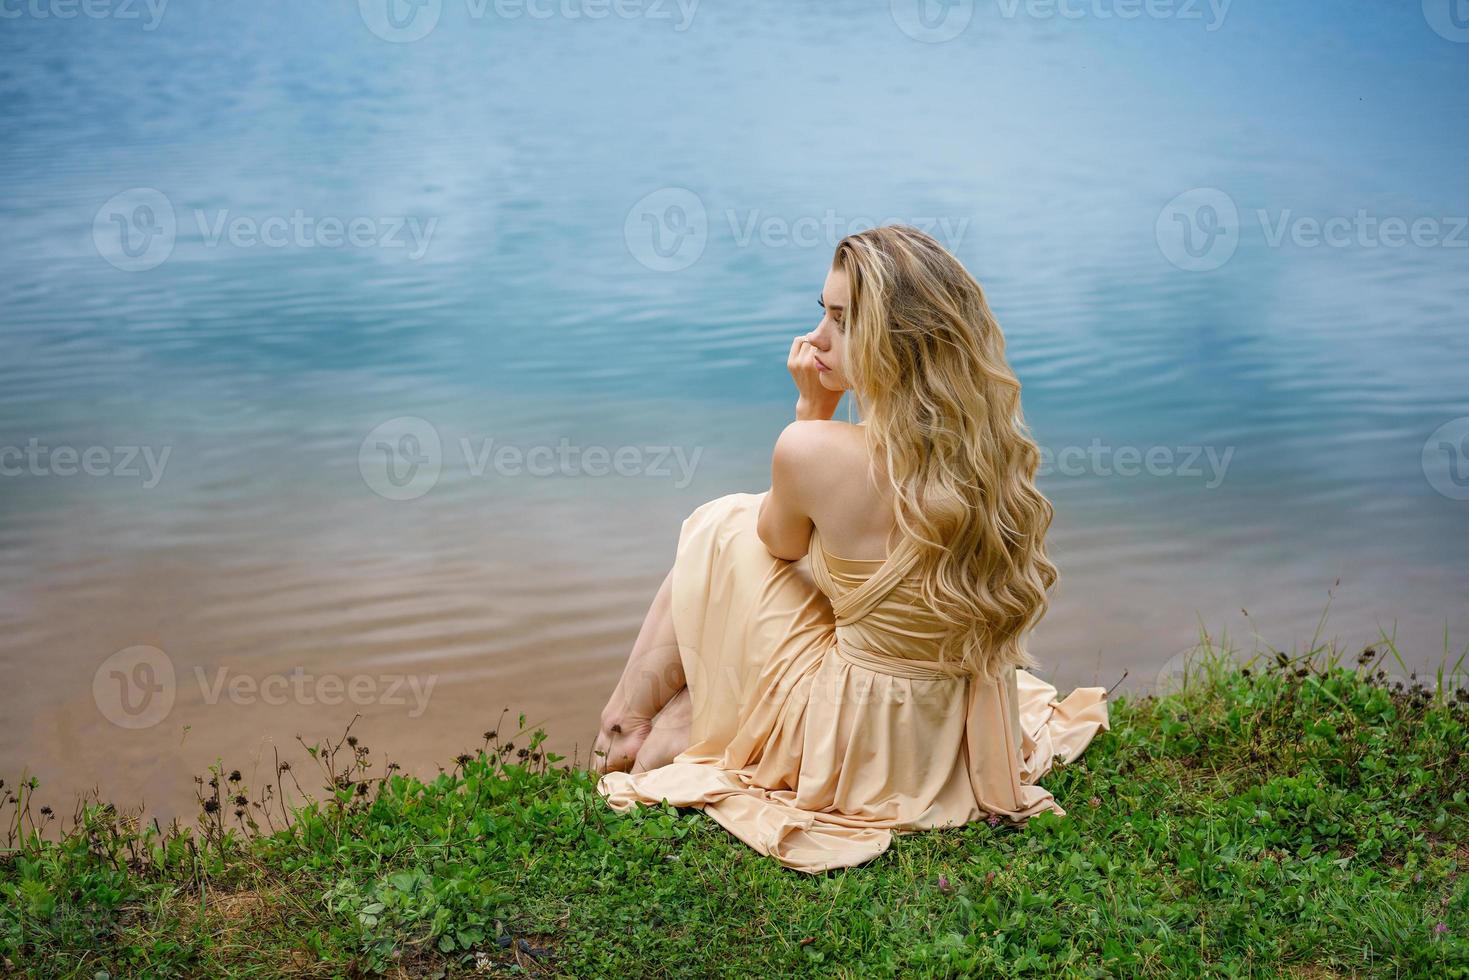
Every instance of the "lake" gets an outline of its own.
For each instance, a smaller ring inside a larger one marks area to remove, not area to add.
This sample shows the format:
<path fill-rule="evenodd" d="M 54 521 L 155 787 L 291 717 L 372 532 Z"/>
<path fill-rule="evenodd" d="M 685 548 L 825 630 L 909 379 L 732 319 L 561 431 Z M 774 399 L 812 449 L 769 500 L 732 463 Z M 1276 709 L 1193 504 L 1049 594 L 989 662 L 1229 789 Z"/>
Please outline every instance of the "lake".
<path fill-rule="evenodd" d="M 1390 634 L 1411 670 L 1469 646 L 1469 181 L 1469 28 L 1449 2 L 1179 3 L 677 3 L 670 0 L 340 0 L 322 4 L 28 0 L 0 7 L 0 218 L 0 640 L 1 776 L 34 772 L 62 810 L 78 790 L 185 812 L 194 774 L 218 758 L 249 772 L 355 723 L 374 751 L 426 772 L 525 714 L 555 752 L 582 757 L 690 510 L 713 496 L 768 487 L 770 446 L 793 412 L 789 339 L 816 326 L 820 283 L 841 235 L 889 220 L 918 224 L 951 248 L 984 285 L 1004 330 L 1031 429 L 1047 455 L 1040 486 L 1057 507 L 1049 549 L 1061 572 L 1050 613 L 1029 644 L 1054 683 L 1148 692 L 1200 635 L 1305 650 L 1317 635 L 1355 650 Z"/>

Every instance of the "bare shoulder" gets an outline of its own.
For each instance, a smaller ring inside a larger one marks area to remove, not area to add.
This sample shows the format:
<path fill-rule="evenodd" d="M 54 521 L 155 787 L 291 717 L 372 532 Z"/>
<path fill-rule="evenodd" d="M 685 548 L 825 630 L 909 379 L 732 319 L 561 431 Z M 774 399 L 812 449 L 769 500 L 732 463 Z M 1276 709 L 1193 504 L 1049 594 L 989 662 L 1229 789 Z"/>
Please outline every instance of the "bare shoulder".
<path fill-rule="evenodd" d="M 863 476 L 871 467 L 863 428 L 854 424 L 833 420 L 798 420 L 788 424 L 776 441 L 775 454 L 777 465 L 785 464 L 802 473 L 803 481 L 823 489 L 829 489 L 834 485 L 849 485 L 853 478 Z"/>
<path fill-rule="evenodd" d="M 894 524 L 891 511 L 891 493 L 885 482 L 874 478 L 877 473 L 866 442 L 866 432 L 861 426 L 839 421 L 806 420 L 790 423 L 776 442 L 775 465 L 800 484 L 802 497 L 808 502 L 808 511 L 830 552 L 850 558 L 880 558 L 888 554 L 890 537 Z"/>

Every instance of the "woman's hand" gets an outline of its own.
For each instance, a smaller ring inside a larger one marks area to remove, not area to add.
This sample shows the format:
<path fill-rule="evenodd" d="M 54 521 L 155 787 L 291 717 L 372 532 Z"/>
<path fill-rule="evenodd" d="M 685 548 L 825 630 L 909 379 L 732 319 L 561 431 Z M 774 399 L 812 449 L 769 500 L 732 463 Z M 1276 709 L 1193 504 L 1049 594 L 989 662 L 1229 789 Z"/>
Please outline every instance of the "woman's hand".
<path fill-rule="evenodd" d="M 815 363 L 816 349 L 809 339 L 810 334 L 801 334 L 793 340 L 788 359 L 788 367 L 798 391 L 796 414 L 797 420 L 819 419 L 830 421 L 843 394 L 841 390 L 833 391 L 825 387 L 820 380 L 820 372 Z"/>

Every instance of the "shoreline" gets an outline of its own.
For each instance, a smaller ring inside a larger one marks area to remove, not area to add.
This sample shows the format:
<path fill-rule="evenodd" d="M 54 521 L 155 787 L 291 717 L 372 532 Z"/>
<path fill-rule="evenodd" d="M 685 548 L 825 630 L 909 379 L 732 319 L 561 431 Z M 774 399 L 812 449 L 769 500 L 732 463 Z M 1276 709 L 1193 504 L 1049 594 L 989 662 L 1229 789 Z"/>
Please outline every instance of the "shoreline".
<path fill-rule="evenodd" d="M 924 974 L 1007 969 L 1157 975 L 1277 966 L 1286 970 L 1412 976 L 1469 976 L 1469 695 L 1462 690 L 1466 658 L 1444 662 L 1431 682 L 1394 678 L 1384 665 L 1396 650 L 1369 648 L 1350 661 L 1330 647 L 1294 657 L 1268 648 L 1242 664 L 1204 638 L 1174 691 L 1111 700 L 1113 728 L 1042 780 L 1069 813 L 1039 815 L 1021 828 L 969 826 L 897 837 L 889 851 L 863 866 L 803 876 L 753 852 L 696 809 L 658 806 L 618 815 L 595 794 L 595 774 L 542 747 L 546 732 L 499 724 L 430 779 L 403 776 L 351 733 L 303 748 L 307 763 L 278 759 L 274 779 L 254 787 L 222 761 L 195 781 L 201 819 L 192 827 L 148 823 L 99 800 L 78 807 L 75 823 L 34 809 L 26 786 L 4 785 L 0 821 L 12 834 L 0 861 L 0 965 L 36 976 L 254 974 L 316 976 L 582 975 L 645 970 L 655 961 L 700 974 L 721 970 L 827 973 L 832 968 Z"/>

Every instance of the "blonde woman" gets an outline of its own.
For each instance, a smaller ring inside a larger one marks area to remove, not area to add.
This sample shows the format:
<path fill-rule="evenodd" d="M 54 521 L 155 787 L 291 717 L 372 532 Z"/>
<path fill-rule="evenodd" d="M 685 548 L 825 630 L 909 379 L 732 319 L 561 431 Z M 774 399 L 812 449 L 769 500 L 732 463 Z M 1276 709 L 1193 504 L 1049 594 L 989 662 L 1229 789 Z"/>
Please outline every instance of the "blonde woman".
<path fill-rule="evenodd" d="M 886 225 L 842 239 L 821 292 L 821 323 L 792 342 L 788 365 L 798 390 L 796 417 L 775 442 L 769 490 L 726 495 L 699 506 L 683 523 L 672 569 L 659 590 L 593 744 L 599 791 L 615 810 L 662 802 L 702 809 L 746 844 L 791 868 L 811 872 L 863 863 L 887 849 L 894 834 L 997 818 L 1019 824 L 1040 811 L 1066 812 L 1037 781 L 1058 758 L 1074 760 L 1109 721 L 1104 688 L 1078 687 L 1065 699 L 1034 674 L 1023 640 L 1043 614 L 1057 573 L 1043 547 L 1053 508 L 1033 483 L 1040 455 L 1022 420 L 1019 383 L 1005 360 L 1003 335 L 976 280 L 933 238 L 911 227 Z M 831 420 L 847 389 L 859 404 L 860 424 Z"/>

